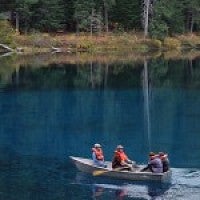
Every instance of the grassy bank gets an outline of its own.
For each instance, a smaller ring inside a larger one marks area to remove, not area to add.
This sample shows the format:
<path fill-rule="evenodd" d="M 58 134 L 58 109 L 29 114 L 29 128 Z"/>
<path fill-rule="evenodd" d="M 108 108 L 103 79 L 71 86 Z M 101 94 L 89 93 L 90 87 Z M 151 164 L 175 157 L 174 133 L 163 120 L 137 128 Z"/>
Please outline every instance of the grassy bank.
<path fill-rule="evenodd" d="M 191 49 L 200 50 L 200 35 L 197 34 L 183 35 L 165 38 L 163 41 L 155 39 L 144 39 L 142 33 L 133 34 L 127 33 L 121 34 L 111 34 L 95 36 L 85 35 L 87 34 L 80 34 L 78 37 L 74 34 L 59 34 L 55 35 L 45 34 L 18 35 L 15 35 L 14 40 L 15 46 L 23 49 L 24 53 L 51 52 L 49 51 L 66 52 L 70 53 L 77 52 L 90 52 L 94 53 L 111 52 L 139 52 L 160 51 L 176 50 L 177 51 Z"/>

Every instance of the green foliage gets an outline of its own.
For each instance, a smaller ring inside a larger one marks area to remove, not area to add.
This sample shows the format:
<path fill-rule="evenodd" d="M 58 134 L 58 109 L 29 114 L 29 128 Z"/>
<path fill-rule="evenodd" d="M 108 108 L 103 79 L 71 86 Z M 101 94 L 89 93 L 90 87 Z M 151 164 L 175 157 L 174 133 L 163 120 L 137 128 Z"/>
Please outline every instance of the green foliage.
<path fill-rule="evenodd" d="M 21 30 L 24 30 L 25 28 L 26 31 L 30 28 L 31 18 L 34 12 L 33 10 L 32 12 L 31 6 L 38 1 L 34 0 L 16 0 L 16 7 L 15 11 L 19 14 L 20 23 L 21 27 L 20 25 Z"/>
<path fill-rule="evenodd" d="M 150 33 L 153 38 L 155 38 L 162 39 L 168 35 L 168 27 L 166 23 L 161 19 L 153 19 L 151 23 L 149 29 L 150 27 Z"/>
<path fill-rule="evenodd" d="M 102 1 L 107 8 L 110 9 L 111 9 L 113 5 L 115 5 L 117 0 L 102 0 Z M 97 2 L 98 2 L 98 1 L 97 0 Z"/>
<path fill-rule="evenodd" d="M 166 0 L 165 0 L 156 1 L 156 2 L 154 6 L 154 10 L 152 20 L 150 23 L 150 33 L 152 37 L 162 39 L 168 35 L 170 35 L 175 32 L 178 33 L 180 33 L 184 31 L 184 21 L 183 10 L 183 6 L 180 2 L 176 1 Z"/>
<path fill-rule="evenodd" d="M 118 23 L 119 28 L 120 27 L 122 27 L 126 30 L 131 30 L 137 28 L 141 28 L 141 10 L 140 1 L 138 0 L 133 1 L 127 0 L 122 0 L 124 1 L 118 0 L 116 0 L 116 4 L 114 5 L 111 13 L 111 17 L 112 21 Z"/>
<path fill-rule="evenodd" d="M 160 49 L 162 46 L 162 42 L 160 40 L 156 39 L 153 39 L 145 41 L 145 44 L 147 44 L 149 48 L 154 49 Z"/>
<path fill-rule="evenodd" d="M 64 13 L 64 9 L 62 0 L 16 0 L 16 2 L 15 11 L 19 14 L 20 26 L 20 30 L 24 32 L 25 31 L 26 32 L 35 29 L 41 31 L 47 31 L 45 32 L 55 31 L 63 27 Z"/>
<path fill-rule="evenodd" d="M 31 46 L 38 47 L 38 48 L 45 47 L 50 47 L 53 45 L 51 45 L 52 43 L 51 38 L 50 40 L 49 36 L 46 36 L 42 34 L 38 33 L 33 33 L 35 34 L 30 35 Z"/>
<path fill-rule="evenodd" d="M 4 20 L 0 20 L 0 43 L 10 44 L 14 43 L 13 42 L 14 31 L 12 27 L 9 23 L 10 22 L 8 22 Z"/>
<path fill-rule="evenodd" d="M 74 32 L 75 27 L 74 23 L 75 23 L 74 17 L 75 7 L 74 8 L 75 1 L 73 0 L 63 0 L 64 4 L 63 7 L 64 5 L 64 20 L 65 18 L 64 22 L 66 25 L 65 27 L 69 30 L 73 30 Z"/>
<path fill-rule="evenodd" d="M 200 1 L 198 0 L 184 0 L 183 6 L 184 4 L 185 19 L 185 23 L 186 31 L 188 31 L 192 32 L 194 30 L 192 29 L 200 30 Z"/>
<path fill-rule="evenodd" d="M 14 8 L 15 6 L 15 0 L 1 0 L 0 3 L 0 12 L 5 12 L 10 10 Z"/>
<path fill-rule="evenodd" d="M 174 38 L 170 38 L 168 37 L 164 39 L 164 46 L 168 49 L 177 49 L 181 47 L 181 42 L 178 40 Z"/>
<path fill-rule="evenodd" d="M 64 8 L 62 0 L 39 0 L 37 4 L 34 7 L 34 11 L 33 20 L 34 25 L 33 24 L 33 28 L 38 29 L 41 31 L 45 31 L 49 32 L 58 30 L 59 29 L 63 28 L 64 18 Z M 34 22 L 38 22 L 36 23 L 34 23 Z"/>
<path fill-rule="evenodd" d="M 107 30 L 107 23 L 109 26 L 109 30 L 115 30 L 123 32 L 133 30 L 141 30 L 142 25 L 143 7 L 143 1 L 137 0 L 132 1 L 126 0 L 1 0 L 0 13 L 3 12 L 9 11 L 13 12 L 13 17 L 12 22 L 15 27 L 15 14 L 19 14 L 20 30 L 22 32 L 30 32 L 34 30 L 37 32 L 55 32 L 60 29 L 70 31 L 74 31 L 76 26 L 81 31 L 87 31 L 91 30 L 92 23 L 96 24 L 94 29 L 102 29 L 95 27 L 102 26 L 102 21 L 106 27 L 104 30 Z M 150 1 L 154 3 L 150 6 L 149 23 L 149 32 L 152 37 L 162 39 L 167 36 L 171 36 L 175 33 L 183 33 L 187 31 L 194 32 L 200 31 L 200 0 L 157 0 L 155 1 Z"/>
<path fill-rule="evenodd" d="M 75 5 L 75 10 L 74 17 L 78 26 L 79 29 L 83 31 L 88 31 L 90 28 L 92 12 L 94 8 L 95 5 L 93 0 L 87 0 L 89 1 L 81 0 L 76 0 Z"/>

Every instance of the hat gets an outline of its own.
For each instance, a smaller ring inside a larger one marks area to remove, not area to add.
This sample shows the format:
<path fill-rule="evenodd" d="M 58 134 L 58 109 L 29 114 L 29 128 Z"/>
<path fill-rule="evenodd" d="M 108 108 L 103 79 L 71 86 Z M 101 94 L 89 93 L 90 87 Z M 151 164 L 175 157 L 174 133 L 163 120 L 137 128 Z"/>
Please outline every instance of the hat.
<path fill-rule="evenodd" d="M 118 145 L 117 148 L 118 149 L 122 149 L 125 148 L 121 145 Z"/>
<path fill-rule="evenodd" d="M 159 152 L 159 156 L 164 156 L 165 155 L 164 152 Z"/>
<path fill-rule="evenodd" d="M 95 145 L 94 143 L 94 148 L 101 148 L 101 145 L 97 143 Z"/>
<path fill-rule="evenodd" d="M 153 152 L 150 152 L 149 155 L 150 156 L 154 156 L 157 155 Z"/>

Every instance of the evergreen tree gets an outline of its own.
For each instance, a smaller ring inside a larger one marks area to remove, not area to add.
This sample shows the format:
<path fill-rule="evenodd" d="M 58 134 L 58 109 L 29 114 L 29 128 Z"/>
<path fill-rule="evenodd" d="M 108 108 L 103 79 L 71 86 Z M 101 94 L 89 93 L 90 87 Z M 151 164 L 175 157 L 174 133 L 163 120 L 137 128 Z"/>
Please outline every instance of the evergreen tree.
<path fill-rule="evenodd" d="M 196 28 L 196 30 L 200 30 L 200 1 L 198 0 L 184 0 L 183 2 L 184 8 L 184 12 L 185 20 L 186 24 L 185 25 L 186 31 L 193 32 L 194 28 Z"/>
<path fill-rule="evenodd" d="M 93 33 L 94 32 L 100 33 L 102 29 L 103 24 L 102 21 L 102 16 L 100 12 L 97 12 L 94 8 L 92 11 L 92 15 L 90 17 L 91 22 L 90 27 L 91 36 Z"/>
<path fill-rule="evenodd" d="M 12 11 L 13 21 L 13 25 L 22 32 L 30 31 L 34 29 L 37 31 L 57 31 L 58 29 L 65 28 L 69 31 L 74 31 L 76 27 L 82 31 L 99 31 L 102 27 L 102 20 L 104 25 L 104 30 L 108 31 L 109 24 L 118 24 L 118 26 L 127 31 L 135 29 L 137 30 L 145 26 L 145 32 L 146 36 L 150 32 L 150 36 L 162 38 L 168 35 L 172 35 L 176 33 L 192 32 L 200 30 L 200 0 L 141 0 L 65 0 L 0 0 L 0 12 Z"/>
<path fill-rule="evenodd" d="M 95 6 L 95 4 L 93 0 L 76 0 L 75 5 L 75 10 L 74 17 L 76 21 L 77 27 L 77 32 L 82 31 L 88 31 L 90 30 L 91 22 L 91 18 L 93 10 Z"/>
<path fill-rule="evenodd" d="M 131 0 L 126 0 L 120 1 L 122 0 L 116 0 L 116 5 L 114 6 L 113 7 L 111 20 L 123 27 L 125 30 L 129 30 L 141 28 L 141 15 L 140 17 L 141 9 L 140 0 L 135 0 L 129 1 Z"/>
<path fill-rule="evenodd" d="M 74 17 L 75 7 L 74 9 L 75 5 L 74 7 L 75 1 L 73 0 L 62 0 L 64 1 L 64 5 L 65 25 L 66 30 L 75 31 L 75 22 Z"/>
<path fill-rule="evenodd" d="M 16 0 L 15 3 L 16 7 L 15 5 L 15 11 L 16 23 L 18 23 L 20 24 L 20 29 L 26 32 L 30 29 L 31 18 L 33 14 L 32 6 L 38 2 L 38 0 Z M 19 27 L 15 28 L 17 29 L 19 29 Z M 18 26 L 17 24 L 15 25 Z M 16 30 L 18 31 L 20 30 Z"/>
<path fill-rule="evenodd" d="M 109 18 L 108 13 L 112 7 L 112 6 L 116 4 L 116 0 L 103 0 L 103 7 L 104 13 L 105 29 L 107 33 L 109 30 Z"/>
<path fill-rule="evenodd" d="M 33 9 L 32 22 L 32 27 L 41 31 L 45 31 L 49 32 L 59 30 L 57 29 L 63 28 L 64 24 L 64 10 L 63 1 L 61 0 L 38 0 L 38 2 L 34 5 Z"/>
<path fill-rule="evenodd" d="M 0 12 L 4 12 L 12 10 L 15 6 L 15 0 L 0 0 Z"/>
<path fill-rule="evenodd" d="M 173 33 L 180 33 L 184 31 L 184 18 L 182 14 L 183 12 L 183 4 L 177 1 L 165 0 L 158 0 L 160 1 L 156 1 L 155 4 L 153 8 L 153 13 L 152 20 L 150 23 L 150 32 L 153 37 L 162 38 Z"/>

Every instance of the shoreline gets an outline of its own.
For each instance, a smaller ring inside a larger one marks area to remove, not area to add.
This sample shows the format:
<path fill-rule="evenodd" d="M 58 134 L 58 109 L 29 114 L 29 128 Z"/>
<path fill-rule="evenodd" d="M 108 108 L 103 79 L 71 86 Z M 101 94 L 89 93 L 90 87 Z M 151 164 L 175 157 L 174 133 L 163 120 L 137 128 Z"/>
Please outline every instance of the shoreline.
<path fill-rule="evenodd" d="M 175 37 L 168 37 L 163 40 L 153 39 L 150 38 L 144 39 L 141 33 L 132 34 L 128 33 L 116 34 L 111 33 L 111 34 L 91 36 L 86 34 L 82 34 L 78 36 L 74 34 L 65 34 L 53 35 L 45 33 L 34 33 L 36 34 L 22 35 L 17 35 L 13 36 L 13 40 L 11 44 L 7 46 L 17 52 L 25 54 L 46 53 L 50 52 L 61 53 L 77 53 L 82 52 L 95 53 L 116 53 L 120 52 L 129 53 L 131 52 L 140 54 L 142 53 L 155 52 L 159 51 L 163 52 L 168 51 L 188 51 L 192 50 L 200 52 L 200 35 L 190 34 L 174 36 Z"/>
<path fill-rule="evenodd" d="M 17 68 L 21 66 L 28 66 L 30 62 L 36 67 L 41 67 L 39 66 L 54 64 L 54 63 L 62 65 L 65 64 L 78 64 L 82 65 L 94 63 L 105 64 L 109 65 L 115 63 L 124 63 L 122 64 L 138 63 L 142 64 L 146 61 L 156 60 L 163 59 L 167 61 L 174 60 L 189 60 L 200 59 L 200 51 L 167 51 L 163 52 L 159 51 L 153 51 L 155 52 L 141 53 L 132 52 L 126 53 L 122 52 L 114 53 L 91 53 L 83 52 L 85 53 L 52 53 L 46 52 L 40 53 L 42 52 L 32 53 L 19 53 L 17 54 L 13 52 L 8 53 L 4 54 L 0 54 L 0 62 L 11 63 L 9 65 Z"/>

